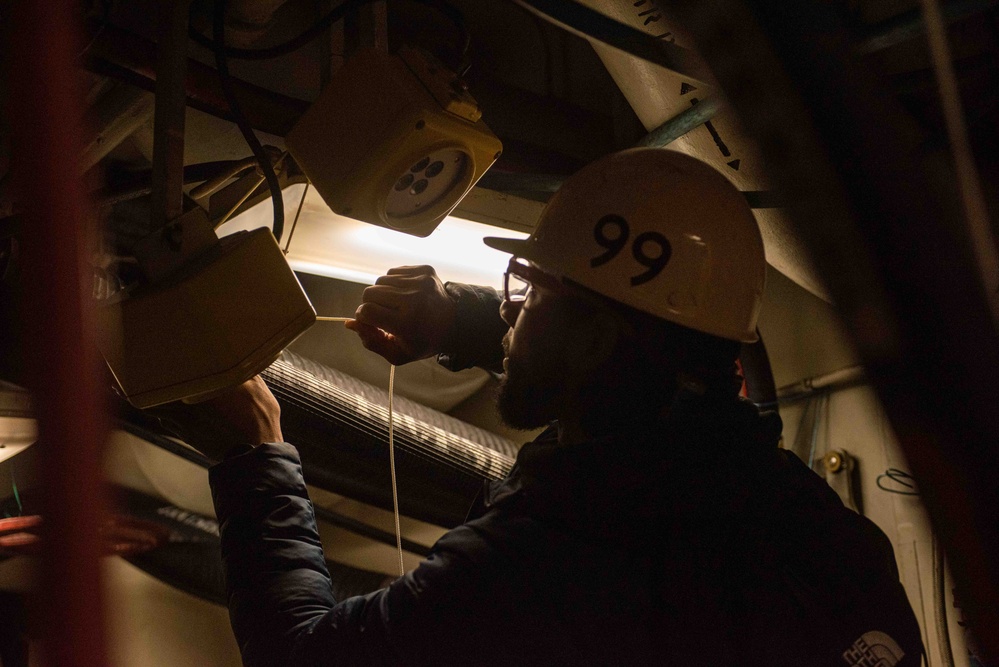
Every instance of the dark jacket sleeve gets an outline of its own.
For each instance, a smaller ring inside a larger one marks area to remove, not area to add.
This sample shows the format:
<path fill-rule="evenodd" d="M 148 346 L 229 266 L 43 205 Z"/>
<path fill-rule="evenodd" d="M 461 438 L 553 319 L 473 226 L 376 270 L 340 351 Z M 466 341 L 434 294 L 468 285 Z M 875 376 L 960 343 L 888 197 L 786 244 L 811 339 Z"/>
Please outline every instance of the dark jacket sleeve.
<path fill-rule="evenodd" d="M 492 288 L 449 282 L 444 286 L 456 303 L 456 316 L 454 328 L 447 344 L 447 350 L 438 356 L 438 362 L 449 370 L 456 371 L 476 366 L 495 372 L 502 372 L 503 351 L 501 341 L 510 326 L 500 318 L 499 307 L 502 301 L 501 295 Z"/>
<path fill-rule="evenodd" d="M 476 540 L 456 529 L 440 540 L 429 558 L 417 569 L 394 581 L 388 588 L 339 602 L 334 599 L 311 504 L 302 475 L 298 453 L 290 444 L 266 444 L 214 466 L 209 473 L 219 525 L 230 620 L 246 666 L 433 664 L 438 656 L 430 655 L 451 643 L 440 636 L 442 627 L 454 626 L 443 617 L 458 618 L 469 610 L 468 591 L 477 590 L 475 581 L 487 568 L 476 562 Z"/>

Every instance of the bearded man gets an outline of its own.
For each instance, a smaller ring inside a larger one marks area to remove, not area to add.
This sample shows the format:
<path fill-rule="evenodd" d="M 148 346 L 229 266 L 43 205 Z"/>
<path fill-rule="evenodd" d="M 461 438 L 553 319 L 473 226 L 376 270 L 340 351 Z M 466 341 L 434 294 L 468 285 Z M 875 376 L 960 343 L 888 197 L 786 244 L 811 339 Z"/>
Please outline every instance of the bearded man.
<path fill-rule="evenodd" d="M 394 268 L 367 289 L 351 327 L 371 349 L 397 364 L 435 355 L 453 370 L 475 365 L 505 372 L 499 399 L 501 416 L 516 428 L 549 427 L 540 437 L 524 446 L 508 479 L 486 484 L 465 524 L 444 535 L 420 567 L 369 596 L 334 600 L 297 453 L 281 436 L 278 405 L 259 377 L 210 404 L 246 445 L 239 448 L 201 446 L 222 462 L 210 471 L 220 525 L 232 622 L 246 665 L 848 665 L 917 666 L 922 652 L 918 628 L 899 579 L 889 541 L 870 521 L 848 510 L 818 476 L 777 445 L 781 420 L 739 397 L 735 362 L 742 342 L 755 340 L 765 269 L 760 233 L 742 194 L 712 168 L 682 154 L 656 149 L 635 149 L 603 158 L 573 176 L 547 206 L 535 233 L 528 240 L 486 239 L 489 245 L 512 254 L 502 296 L 491 289 L 441 282 L 431 267 Z"/>

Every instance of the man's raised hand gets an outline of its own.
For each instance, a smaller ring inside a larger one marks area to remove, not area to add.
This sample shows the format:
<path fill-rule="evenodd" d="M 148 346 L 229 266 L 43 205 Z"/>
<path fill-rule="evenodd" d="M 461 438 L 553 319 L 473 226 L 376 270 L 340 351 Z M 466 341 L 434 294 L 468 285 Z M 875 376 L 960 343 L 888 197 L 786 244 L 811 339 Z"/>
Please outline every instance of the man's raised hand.
<path fill-rule="evenodd" d="M 451 338 L 455 320 L 455 303 L 432 267 L 424 265 L 392 268 L 373 285 L 365 289 L 354 319 L 346 322 L 345 326 L 359 335 L 364 346 L 380 355 L 396 366 L 436 355 L 442 351 Z"/>

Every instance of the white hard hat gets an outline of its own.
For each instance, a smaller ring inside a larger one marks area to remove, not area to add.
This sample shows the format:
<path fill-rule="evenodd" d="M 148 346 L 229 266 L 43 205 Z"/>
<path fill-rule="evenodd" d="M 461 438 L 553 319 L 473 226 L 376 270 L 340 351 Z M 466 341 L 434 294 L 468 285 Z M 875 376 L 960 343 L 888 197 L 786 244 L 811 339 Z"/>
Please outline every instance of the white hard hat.
<path fill-rule="evenodd" d="M 715 169 L 685 154 L 658 148 L 635 148 L 603 157 L 571 176 L 548 203 L 534 233 L 526 240 L 486 237 L 486 245 L 534 262 L 546 271 L 579 284 L 607 298 L 683 326 L 726 339 L 747 342 L 757 341 L 756 324 L 764 290 L 765 264 L 763 242 L 754 216 L 743 194 Z"/>

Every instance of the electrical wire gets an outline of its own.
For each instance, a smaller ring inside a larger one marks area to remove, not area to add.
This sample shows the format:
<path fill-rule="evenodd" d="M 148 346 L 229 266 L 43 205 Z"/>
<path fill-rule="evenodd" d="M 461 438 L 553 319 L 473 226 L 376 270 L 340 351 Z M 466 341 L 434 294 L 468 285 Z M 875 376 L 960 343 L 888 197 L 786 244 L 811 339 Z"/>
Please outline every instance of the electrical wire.
<path fill-rule="evenodd" d="M 302 196 L 300 200 L 284 250 L 284 253 L 287 255 L 289 251 L 291 242 L 296 229 L 297 225 L 311 182 L 307 181 L 303 190 Z"/>
<path fill-rule="evenodd" d="M 395 461 L 394 432 L 394 387 L 396 366 L 392 363 L 390 367 L 388 393 L 388 434 L 390 475 L 392 491 L 394 524 L 399 565 L 399 576 L 405 576 L 404 553 L 402 543 L 400 510 L 399 509 L 398 488 Z M 317 317 L 316 321 L 343 322 L 353 319 L 345 317 Z"/>
<path fill-rule="evenodd" d="M 393 500 L 394 517 L 399 564 L 400 576 L 405 576 L 405 569 L 401 539 L 400 517 L 395 463 L 393 407 L 395 373 L 396 367 L 393 363 L 390 367 L 388 398 L 388 425 L 390 472 Z"/>
<path fill-rule="evenodd" d="M 314 24 L 292 39 L 270 47 L 251 49 L 228 46 L 224 46 L 224 55 L 234 59 L 249 60 L 265 60 L 277 58 L 294 52 L 320 36 L 335 23 L 344 18 L 347 12 L 377 0 L 346 0 L 322 17 Z M 458 71 L 463 74 L 469 67 L 463 65 L 466 59 L 470 44 L 470 35 L 466 28 L 463 15 L 458 9 L 441 0 L 413 0 L 413 1 L 436 9 L 453 23 L 462 35 L 462 41 Z M 188 32 L 191 40 L 216 52 L 219 40 L 216 34 L 211 39 L 191 27 Z"/>
<path fill-rule="evenodd" d="M 876 483 L 879 488 L 887 492 L 902 495 L 916 496 L 920 495 L 915 483 L 915 479 L 908 473 L 902 470 L 894 468 L 889 468 L 876 478 Z M 882 482 L 883 479 L 889 479 L 893 482 L 909 489 L 909 491 L 885 486 Z"/>
<path fill-rule="evenodd" d="M 229 74 L 225 44 L 225 16 L 226 0 L 216 0 L 213 19 L 213 49 L 221 87 L 234 119 L 240 131 L 260 165 L 271 194 L 274 212 L 272 232 L 276 240 L 280 244 L 284 226 L 284 209 L 282 192 L 273 167 L 263 148 L 246 119 L 235 96 L 231 78 Z"/>

